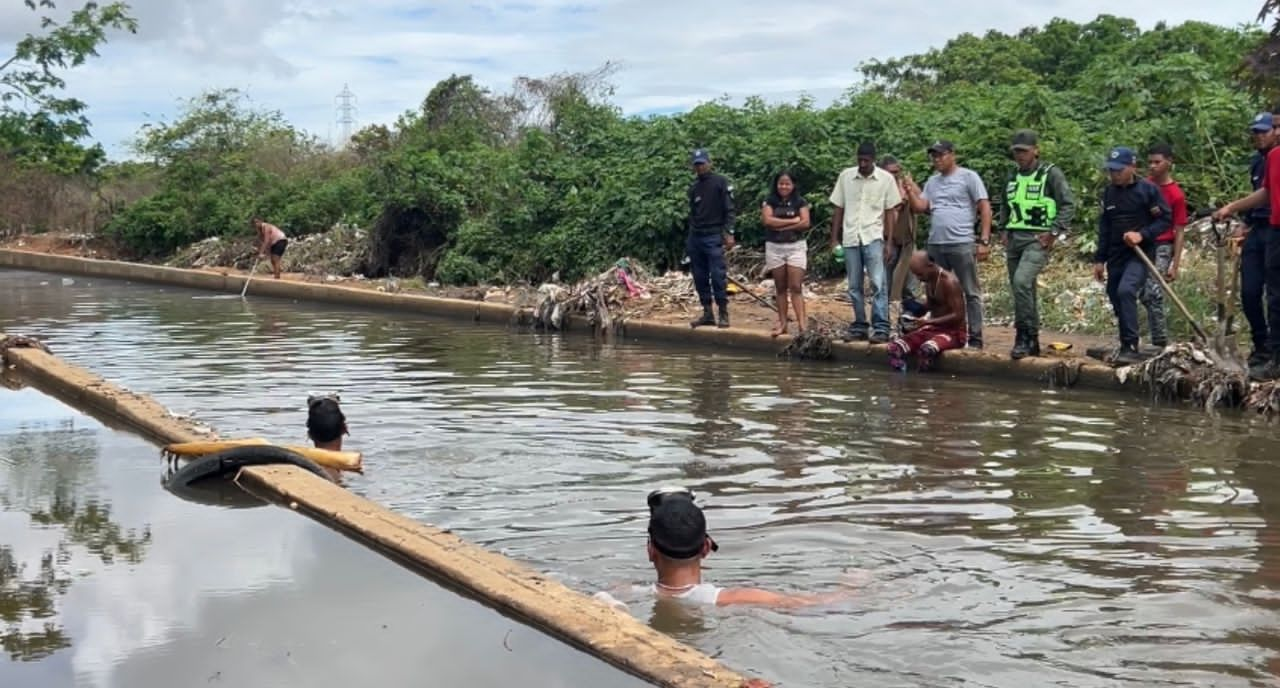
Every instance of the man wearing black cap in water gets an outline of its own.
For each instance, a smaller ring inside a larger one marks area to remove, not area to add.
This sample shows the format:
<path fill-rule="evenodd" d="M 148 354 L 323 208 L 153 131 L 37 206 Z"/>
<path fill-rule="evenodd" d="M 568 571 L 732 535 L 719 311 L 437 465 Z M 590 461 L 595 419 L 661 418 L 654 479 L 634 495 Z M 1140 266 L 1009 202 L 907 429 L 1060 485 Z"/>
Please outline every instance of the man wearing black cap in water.
<path fill-rule="evenodd" d="M 683 488 L 666 488 L 649 494 L 648 556 L 658 576 L 653 591 L 656 596 L 711 606 L 744 605 L 760 605 L 780 607 L 795 607 L 832 602 L 848 596 L 849 591 L 817 595 L 786 595 L 753 588 L 720 588 L 702 581 L 701 561 L 711 553 L 718 550 L 718 545 L 707 533 L 706 522 L 703 512 L 695 503 L 693 493 Z"/>

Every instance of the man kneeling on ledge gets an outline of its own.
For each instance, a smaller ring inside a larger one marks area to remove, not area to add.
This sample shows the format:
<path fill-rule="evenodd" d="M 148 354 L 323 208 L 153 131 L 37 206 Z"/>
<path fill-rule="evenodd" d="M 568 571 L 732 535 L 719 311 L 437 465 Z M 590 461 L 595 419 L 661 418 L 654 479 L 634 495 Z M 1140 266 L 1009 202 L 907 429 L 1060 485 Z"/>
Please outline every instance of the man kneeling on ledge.
<path fill-rule="evenodd" d="M 953 273 L 943 269 L 924 251 L 915 251 L 910 260 L 909 269 L 923 285 L 927 299 L 927 316 L 919 318 L 904 318 L 902 325 L 903 334 L 893 339 L 888 346 L 890 365 L 896 369 L 905 370 L 908 357 L 915 354 L 919 370 L 923 371 L 932 368 L 941 352 L 964 347 L 967 336 L 965 301 L 961 284 Z"/>

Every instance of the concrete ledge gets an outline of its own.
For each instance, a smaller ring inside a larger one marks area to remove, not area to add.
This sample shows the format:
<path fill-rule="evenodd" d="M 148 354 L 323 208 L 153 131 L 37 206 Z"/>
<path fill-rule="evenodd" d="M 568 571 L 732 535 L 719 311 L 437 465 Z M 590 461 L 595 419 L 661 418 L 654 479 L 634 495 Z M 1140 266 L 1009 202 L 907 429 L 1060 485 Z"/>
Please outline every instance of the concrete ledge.
<path fill-rule="evenodd" d="M 380 552 L 522 622 L 574 646 L 606 662 L 655 685 L 673 688 L 739 688 L 746 680 L 705 655 L 613 609 L 505 557 L 469 543 L 452 534 L 398 514 L 294 466 L 243 468 L 237 480 L 255 493 L 290 505 L 321 523 L 375 547 Z M 35 348 L 12 348 L 3 352 L 4 363 L 42 390 L 164 444 L 209 439 L 209 433 L 190 421 L 177 418 L 150 397 L 117 387 L 98 376 Z"/>
<path fill-rule="evenodd" d="M 399 293 L 390 294 L 373 290 L 334 285 L 255 278 L 249 290 L 256 295 L 416 313 L 500 324 L 520 322 L 529 312 L 509 305 Z M 1016 361 L 991 353 L 964 350 L 945 353 L 938 372 L 969 376 L 997 377 L 1041 385 L 1054 384 L 1065 387 L 1081 386 L 1099 389 L 1124 390 L 1110 367 L 1086 358 L 1032 358 Z M 0 248 L 0 267 L 5 267 L 148 282 L 239 294 L 246 277 L 118 261 L 101 260 Z M 775 356 L 789 343 L 789 337 L 771 338 L 767 332 L 741 329 L 692 328 L 653 321 L 635 320 L 623 322 L 618 331 L 626 338 L 723 347 Z M 887 353 L 883 345 L 836 342 L 831 349 L 838 362 L 886 365 Z M 570 319 L 566 329 L 572 329 L 575 321 Z"/>

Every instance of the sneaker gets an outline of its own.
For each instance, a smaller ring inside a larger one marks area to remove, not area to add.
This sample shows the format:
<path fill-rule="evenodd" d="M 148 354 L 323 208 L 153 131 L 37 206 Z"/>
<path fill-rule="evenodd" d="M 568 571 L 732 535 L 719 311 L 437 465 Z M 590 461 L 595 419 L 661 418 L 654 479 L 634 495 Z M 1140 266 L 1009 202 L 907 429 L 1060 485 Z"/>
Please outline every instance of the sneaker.
<path fill-rule="evenodd" d="M 869 337 L 868 333 L 865 331 L 859 331 L 849 328 L 842 338 L 844 342 L 861 341 L 868 341 Z"/>
<path fill-rule="evenodd" d="M 1162 351 L 1169 345 L 1167 340 L 1151 340 L 1151 346 L 1158 349 Z"/>
<path fill-rule="evenodd" d="M 710 306 L 705 307 L 701 317 L 692 321 L 690 326 L 693 328 L 697 328 L 701 326 L 707 326 L 714 325 L 716 322 Z"/>
<path fill-rule="evenodd" d="M 869 337 L 869 342 L 872 344 L 886 344 L 890 339 L 889 334 L 884 332 L 876 332 Z"/>
<path fill-rule="evenodd" d="M 984 349 L 984 343 L 980 340 L 970 338 L 966 344 L 966 348 L 980 351 Z"/>

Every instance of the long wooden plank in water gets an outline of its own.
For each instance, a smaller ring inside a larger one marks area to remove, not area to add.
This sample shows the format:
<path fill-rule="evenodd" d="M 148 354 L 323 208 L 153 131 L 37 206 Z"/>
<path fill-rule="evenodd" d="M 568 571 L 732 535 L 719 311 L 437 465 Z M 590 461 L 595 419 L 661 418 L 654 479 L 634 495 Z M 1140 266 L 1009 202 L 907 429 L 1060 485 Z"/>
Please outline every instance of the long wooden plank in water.
<path fill-rule="evenodd" d="M 661 633 L 634 619 L 504 556 L 481 548 L 441 529 L 411 519 L 291 465 L 243 468 L 236 480 L 256 494 L 276 499 L 483 603 L 655 685 L 676 688 L 739 688 L 745 679 L 704 654 Z M 28 382 L 99 417 L 105 417 L 162 444 L 206 440 L 217 435 L 187 419 L 176 417 L 151 397 L 115 385 L 89 371 L 34 348 L 13 348 L 3 351 L 5 365 L 14 368 Z"/>

